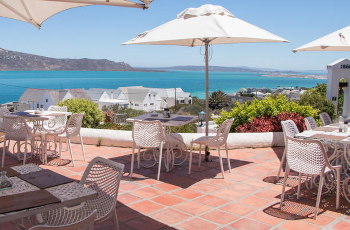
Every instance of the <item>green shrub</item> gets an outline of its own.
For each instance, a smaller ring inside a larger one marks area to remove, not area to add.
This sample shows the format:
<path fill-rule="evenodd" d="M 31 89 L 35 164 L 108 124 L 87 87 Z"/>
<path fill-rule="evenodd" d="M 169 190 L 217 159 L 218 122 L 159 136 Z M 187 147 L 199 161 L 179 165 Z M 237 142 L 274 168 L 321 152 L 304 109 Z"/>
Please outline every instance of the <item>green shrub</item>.
<path fill-rule="evenodd" d="M 215 122 L 220 125 L 227 119 L 233 118 L 235 119 L 231 129 L 232 132 L 240 125 L 251 122 L 255 118 L 275 116 L 283 112 L 289 111 L 291 113 L 298 113 L 300 116 L 305 117 L 311 116 L 318 120 L 318 110 L 314 109 L 310 106 L 302 106 L 294 102 L 288 100 L 285 95 L 279 95 L 274 98 L 269 96 L 260 101 L 256 99 L 254 101 L 241 104 L 237 102 L 235 107 L 230 111 L 226 111 L 222 110 L 219 118 L 215 119 Z"/>
<path fill-rule="evenodd" d="M 82 126 L 82 127 L 89 128 L 94 128 L 99 125 L 102 120 L 103 120 L 103 116 L 101 111 L 95 103 L 89 100 L 85 99 L 68 99 L 58 103 L 57 106 L 67 106 L 68 111 L 74 113 L 81 113 L 85 112 L 83 119 Z"/>
<path fill-rule="evenodd" d="M 335 106 L 331 101 L 327 100 L 326 95 L 326 84 L 322 83 L 323 84 L 318 84 L 315 88 L 308 90 L 302 94 L 299 101 L 298 102 L 299 105 L 306 106 L 310 106 L 313 108 L 318 110 L 318 113 L 325 112 L 327 112 L 331 117 L 333 120 L 336 116 L 335 110 Z"/>
<path fill-rule="evenodd" d="M 103 123 L 105 124 L 101 124 L 96 127 L 98 129 L 102 129 L 119 130 L 130 130 L 128 131 L 132 130 L 132 123 L 128 123 L 125 125 L 116 124 L 112 123 Z"/>

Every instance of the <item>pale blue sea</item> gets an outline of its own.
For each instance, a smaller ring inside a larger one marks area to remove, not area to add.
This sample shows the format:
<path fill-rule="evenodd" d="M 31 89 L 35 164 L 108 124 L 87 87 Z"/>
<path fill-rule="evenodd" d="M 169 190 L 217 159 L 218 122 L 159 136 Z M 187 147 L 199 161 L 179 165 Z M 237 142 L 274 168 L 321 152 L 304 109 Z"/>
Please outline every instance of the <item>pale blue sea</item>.
<path fill-rule="evenodd" d="M 194 96 L 201 98 L 205 97 L 205 72 L 183 71 L 153 72 L 106 72 L 84 71 L 0 71 L 0 103 L 17 101 L 27 87 L 34 88 L 60 89 L 73 88 L 109 88 L 114 89 L 124 86 L 141 86 L 159 88 L 170 88 L 181 87 L 185 92 L 189 92 Z M 274 88 L 278 86 L 286 86 L 313 87 L 320 83 L 326 83 L 326 80 L 274 77 L 262 77 L 261 74 L 254 73 L 222 72 L 211 72 L 209 75 L 209 92 L 221 90 L 229 94 L 235 92 L 239 89 L 245 87 L 259 87 Z"/>

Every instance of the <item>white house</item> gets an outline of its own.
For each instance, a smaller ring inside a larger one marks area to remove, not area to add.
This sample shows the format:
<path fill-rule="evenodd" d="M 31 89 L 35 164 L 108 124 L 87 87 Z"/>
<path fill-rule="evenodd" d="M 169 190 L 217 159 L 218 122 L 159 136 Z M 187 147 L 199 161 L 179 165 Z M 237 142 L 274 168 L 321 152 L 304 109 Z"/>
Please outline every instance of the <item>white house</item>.
<path fill-rule="evenodd" d="M 90 90 L 86 90 L 87 94 L 90 96 L 91 100 L 97 104 L 99 109 L 102 109 L 103 106 L 109 106 L 113 105 L 118 104 L 122 107 L 128 108 L 129 106 L 129 101 L 128 99 L 122 90 L 118 89 L 112 89 L 92 88 L 88 89 Z"/>
<path fill-rule="evenodd" d="M 61 90 L 43 89 L 27 88 L 25 92 L 23 93 L 19 99 L 19 102 L 29 104 L 30 109 L 34 110 L 42 108 L 45 110 L 47 110 L 49 106 L 54 105 L 61 101 L 72 98 L 83 98 L 91 100 L 90 99 L 90 98 L 86 93 L 84 89 L 65 89 Z"/>
<path fill-rule="evenodd" d="M 166 105 L 162 99 L 162 98 L 157 95 L 149 88 L 145 88 L 141 86 L 136 86 L 132 87 L 119 87 L 118 90 L 121 90 L 125 94 L 129 101 L 129 107 L 133 109 L 139 110 L 143 110 L 149 112 L 156 110 L 162 110 Z"/>

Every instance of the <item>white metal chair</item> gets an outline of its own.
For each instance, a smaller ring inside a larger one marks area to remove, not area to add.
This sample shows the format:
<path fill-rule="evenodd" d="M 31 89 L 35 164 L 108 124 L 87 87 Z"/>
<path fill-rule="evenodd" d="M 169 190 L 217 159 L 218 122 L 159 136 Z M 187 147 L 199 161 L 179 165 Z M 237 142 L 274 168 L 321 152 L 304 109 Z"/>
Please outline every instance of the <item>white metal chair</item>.
<path fill-rule="evenodd" d="M 38 133 L 32 133 L 31 129 L 23 118 L 17 116 L 11 115 L 4 115 L 3 118 L 4 129 L 5 133 L 3 143 L 2 168 L 4 165 L 5 156 L 6 148 L 6 141 L 9 140 L 13 140 L 17 141 L 17 148 L 18 154 L 22 153 L 20 149 L 21 143 L 19 142 L 24 141 L 24 146 L 23 165 L 25 164 L 27 156 L 28 148 L 28 141 L 31 141 L 33 146 L 35 136 L 39 136 L 41 139 L 41 134 L 37 132 Z M 17 156 L 18 159 L 21 159 L 21 156 Z"/>
<path fill-rule="evenodd" d="M 313 117 L 309 116 L 309 117 L 304 118 L 307 130 L 311 130 L 318 127 L 317 123 L 315 119 Z"/>
<path fill-rule="evenodd" d="M 158 162 L 158 171 L 157 180 L 159 180 L 163 155 L 163 146 L 166 145 L 166 153 L 164 157 L 166 168 L 170 162 L 169 147 L 169 142 L 166 136 L 160 121 L 134 121 L 133 123 L 132 138 L 133 136 L 132 158 L 131 163 L 130 178 L 133 174 L 134 162 L 135 148 L 138 148 L 137 160 L 138 170 L 140 167 L 140 154 L 141 148 L 151 149 L 159 149 L 159 155 L 158 159 L 154 159 Z"/>
<path fill-rule="evenodd" d="M 55 130 L 60 128 L 66 125 L 67 119 L 67 115 L 63 114 L 61 115 L 63 116 L 56 116 L 53 118 L 44 123 L 44 128 L 47 130 Z M 57 112 L 67 112 L 67 107 L 65 106 L 50 106 L 48 109 L 48 111 Z"/>
<path fill-rule="evenodd" d="M 0 107 L 0 132 L 4 132 L 3 117 L 5 115 L 10 115 L 10 111 L 6 108 L 4 107 Z"/>
<path fill-rule="evenodd" d="M 285 147 L 280 164 L 276 179 L 276 181 L 278 181 L 280 176 L 281 171 L 283 167 L 284 162 L 285 163 L 287 147 L 286 149 L 287 142 L 286 139 L 288 137 L 292 137 L 293 139 L 295 135 L 299 133 L 299 131 L 294 121 L 290 120 L 285 120 L 287 121 L 281 121 L 282 128 L 283 130 Z"/>
<path fill-rule="evenodd" d="M 310 176 L 320 175 L 320 178 L 316 203 L 316 208 L 314 216 L 315 220 L 317 218 L 318 210 L 321 197 L 324 178 L 324 174 L 332 170 L 336 171 L 337 190 L 336 195 L 336 209 L 339 209 L 340 178 L 340 174 L 341 166 L 332 166 L 329 162 L 327 156 L 326 151 L 323 145 L 320 141 L 314 140 L 301 140 L 286 136 L 286 155 L 287 159 L 286 170 L 283 182 L 283 186 L 281 198 L 280 207 L 281 209 L 284 200 L 285 188 L 288 175 L 291 169 L 299 173 L 299 179 L 297 195 L 297 199 L 299 199 L 300 195 L 301 175 L 303 174 L 312 175 Z"/>
<path fill-rule="evenodd" d="M 45 225 L 40 225 L 32 227 L 28 230 L 93 230 L 94 228 L 94 222 L 97 216 L 97 212 L 95 209 L 89 216 L 84 219 L 80 221 L 75 222 L 70 224 L 64 225 L 55 226 Z M 25 229 L 22 225 L 21 227 L 20 225 L 21 229 L 25 230 Z"/>
<path fill-rule="evenodd" d="M 191 142 L 189 162 L 189 174 L 191 174 L 192 158 L 193 144 L 198 144 L 200 145 L 199 150 L 199 159 L 198 164 L 200 168 L 201 160 L 201 149 L 202 145 L 209 146 L 213 146 L 217 148 L 219 156 L 220 164 L 221 169 L 223 178 L 225 178 L 223 165 L 221 153 L 220 148 L 223 145 L 225 145 L 227 160 L 229 171 L 230 173 L 231 171 L 230 160 L 228 152 L 227 140 L 234 118 L 227 120 L 223 123 L 222 124 L 219 129 L 216 136 L 204 136 L 196 139 Z"/>
<path fill-rule="evenodd" d="M 332 122 L 331 118 L 328 113 L 324 112 L 323 112 L 319 114 L 321 120 L 322 126 L 328 125 L 333 123 Z"/>
<path fill-rule="evenodd" d="M 119 229 L 116 208 L 117 197 L 120 183 L 124 168 L 124 165 L 101 157 L 95 157 L 89 164 L 86 169 L 80 182 L 79 183 L 94 190 L 98 193 L 98 197 L 95 199 L 89 200 L 77 206 L 71 207 L 67 207 L 53 210 L 40 214 L 45 225 L 53 226 L 66 225 L 80 220 L 87 217 L 93 210 L 97 210 L 97 215 L 93 223 L 97 224 L 111 220 L 114 226 L 113 229 Z"/>
<path fill-rule="evenodd" d="M 50 135 L 55 137 L 55 141 L 58 137 L 59 145 L 59 155 L 61 155 L 62 147 L 62 138 L 66 138 L 67 140 L 68 147 L 71 157 L 73 166 L 75 166 L 74 158 L 73 156 L 71 144 L 71 138 L 74 137 L 79 136 L 84 159 L 86 162 L 86 158 L 83 143 L 81 132 L 82 121 L 83 119 L 84 113 L 80 114 L 75 114 L 71 115 L 71 116 L 63 130 L 58 130 L 51 132 L 46 133 L 46 137 L 47 139 Z"/>

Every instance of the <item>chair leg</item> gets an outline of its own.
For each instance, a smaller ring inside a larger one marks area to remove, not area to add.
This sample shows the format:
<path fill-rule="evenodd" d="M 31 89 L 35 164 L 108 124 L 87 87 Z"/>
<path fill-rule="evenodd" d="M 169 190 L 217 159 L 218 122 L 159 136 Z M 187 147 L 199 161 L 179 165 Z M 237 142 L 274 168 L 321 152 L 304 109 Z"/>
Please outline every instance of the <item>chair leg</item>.
<path fill-rule="evenodd" d="M 193 146 L 193 145 L 192 141 L 190 145 L 190 149 L 189 164 L 189 170 L 188 174 L 191 174 L 192 158 Z"/>
<path fill-rule="evenodd" d="M 6 150 L 6 137 L 5 135 L 3 145 L 3 149 L 2 162 L 1 167 L 4 167 L 5 154 Z"/>
<path fill-rule="evenodd" d="M 230 174 L 231 172 L 231 168 L 229 155 L 228 150 L 228 146 L 226 141 L 225 145 L 227 158 L 228 166 Z"/>
<path fill-rule="evenodd" d="M 290 170 L 289 166 L 288 165 L 287 163 L 286 167 L 285 174 L 283 182 L 283 186 L 282 191 L 280 205 L 280 209 L 282 209 L 282 205 L 284 201 L 285 191 L 286 183 Z"/>
<path fill-rule="evenodd" d="M 220 166 L 222 174 L 223 179 L 225 179 L 224 171 L 222 159 L 220 146 L 217 146 L 217 148 L 219 156 Z"/>
<path fill-rule="evenodd" d="M 340 183 L 341 177 L 340 179 L 341 168 L 336 168 L 336 172 L 337 176 L 336 174 L 337 186 L 336 201 L 336 209 L 339 209 L 339 205 L 340 189 Z"/>
<path fill-rule="evenodd" d="M 23 158 L 23 165 L 25 165 L 27 153 L 27 146 L 28 142 L 27 144 L 27 139 L 26 138 L 25 143 L 24 147 L 25 145 L 25 150 Z"/>
<path fill-rule="evenodd" d="M 140 155 L 141 147 L 139 147 L 138 149 L 137 160 L 137 164 L 139 170 L 140 168 Z"/>
<path fill-rule="evenodd" d="M 112 215 L 112 220 L 114 227 L 115 230 L 119 230 L 118 218 L 117 217 L 116 209 L 114 207 L 114 213 Z"/>
<path fill-rule="evenodd" d="M 299 171 L 299 175 L 298 178 L 299 176 L 298 180 L 298 184 L 297 195 L 297 199 L 301 198 L 300 197 L 300 193 L 301 181 L 301 174 Z"/>
<path fill-rule="evenodd" d="M 132 151 L 131 166 L 130 172 L 130 176 L 131 178 L 133 174 L 134 160 L 135 145 L 133 142 Z"/>
<path fill-rule="evenodd" d="M 324 175 L 322 172 L 320 175 L 320 179 L 317 198 L 316 204 L 316 208 L 314 216 L 315 221 L 316 220 L 318 212 L 320 201 L 322 193 L 322 189 L 324 180 Z"/>
<path fill-rule="evenodd" d="M 163 142 L 161 142 L 160 149 L 159 148 L 160 153 L 159 153 L 158 172 L 157 179 L 159 182 L 160 176 L 161 167 L 162 161 L 162 154 L 163 146 Z"/>
<path fill-rule="evenodd" d="M 86 157 L 83 144 L 82 136 L 79 134 L 80 138 L 82 151 L 83 153 L 84 161 L 86 161 Z"/>
<path fill-rule="evenodd" d="M 200 143 L 199 152 L 199 160 L 198 165 L 200 168 L 201 164 L 201 150 L 202 146 Z"/>
<path fill-rule="evenodd" d="M 278 182 L 281 171 L 283 167 L 284 161 L 285 163 L 286 153 L 286 147 L 285 147 L 282 157 L 279 168 L 276 179 L 276 182 Z"/>
<path fill-rule="evenodd" d="M 72 151 L 71 142 L 69 138 L 67 137 L 68 146 L 72 161 L 73 167 L 75 167 L 75 164 L 73 155 Z"/>

